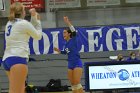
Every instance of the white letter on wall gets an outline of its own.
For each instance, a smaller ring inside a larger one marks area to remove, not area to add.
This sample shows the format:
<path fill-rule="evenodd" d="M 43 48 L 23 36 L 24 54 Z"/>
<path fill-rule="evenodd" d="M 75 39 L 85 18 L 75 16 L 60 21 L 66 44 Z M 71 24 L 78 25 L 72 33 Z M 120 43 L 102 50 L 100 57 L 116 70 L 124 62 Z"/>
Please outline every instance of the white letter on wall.
<path fill-rule="evenodd" d="M 100 49 L 98 51 L 103 51 L 103 45 L 102 44 L 100 46 L 98 45 L 99 39 L 100 37 L 102 37 L 102 32 L 101 29 L 97 29 L 97 30 L 87 30 L 86 32 L 88 32 L 88 44 L 89 44 L 89 52 L 94 52 L 95 51 L 94 43 L 97 47 L 100 47 Z M 96 32 L 96 33 L 99 33 L 99 38 L 97 36 L 94 37 L 94 33 Z M 96 38 L 94 39 L 94 38 Z"/>
<path fill-rule="evenodd" d="M 58 37 L 59 31 L 54 31 L 56 32 L 51 32 L 51 33 L 53 37 L 53 42 L 50 43 L 53 43 L 53 49 L 54 47 L 59 48 L 58 45 Z M 57 53 L 55 50 L 53 53 Z"/>
<path fill-rule="evenodd" d="M 137 43 L 136 41 L 136 37 L 135 33 L 133 37 L 132 34 L 132 30 L 134 30 L 138 32 L 138 35 L 140 35 L 139 29 L 140 29 L 139 27 L 130 27 L 126 28 L 123 28 L 126 30 L 127 40 L 127 48 L 128 50 L 132 50 L 133 48 L 133 41 L 135 45 Z M 139 44 L 140 46 L 140 43 Z"/>
<path fill-rule="evenodd" d="M 106 34 L 106 45 L 109 51 L 114 51 L 114 49 L 113 49 L 113 45 L 112 45 L 112 34 L 114 31 L 117 31 L 120 34 L 120 29 L 119 28 L 112 28 L 108 30 L 107 34 Z M 116 43 L 119 44 L 119 43 Z M 118 42 L 118 41 L 117 41 Z"/>
<path fill-rule="evenodd" d="M 43 37 L 44 41 L 43 39 L 44 43 L 44 50 L 43 54 L 47 54 L 49 50 L 50 44 L 49 38 L 48 38 L 47 34 L 43 33 Z"/>

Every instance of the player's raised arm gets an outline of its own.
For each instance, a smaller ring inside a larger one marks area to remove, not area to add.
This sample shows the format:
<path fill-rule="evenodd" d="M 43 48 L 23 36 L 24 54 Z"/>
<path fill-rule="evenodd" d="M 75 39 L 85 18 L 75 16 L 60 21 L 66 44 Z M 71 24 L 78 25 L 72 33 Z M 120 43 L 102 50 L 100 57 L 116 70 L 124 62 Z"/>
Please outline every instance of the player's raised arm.
<path fill-rule="evenodd" d="M 29 10 L 29 11 L 31 14 L 31 21 L 32 25 L 28 24 L 27 28 L 28 26 L 28 31 L 27 31 L 31 36 L 33 38 L 39 40 L 42 38 L 42 29 L 41 25 L 40 16 L 36 11 L 34 8 L 32 9 Z"/>
<path fill-rule="evenodd" d="M 29 12 L 31 15 L 31 19 L 30 22 L 34 25 L 32 26 L 36 26 L 35 27 L 41 24 L 40 19 L 40 15 L 36 12 L 35 8 L 33 8 L 29 10 Z"/>
<path fill-rule="evenodd" d="M 69 27 L 72 32 L 75 32 L 75 28 L 74 27 L 71 23 L 68 17 L 66 16 L 64 16 L 64 21 Z"/>

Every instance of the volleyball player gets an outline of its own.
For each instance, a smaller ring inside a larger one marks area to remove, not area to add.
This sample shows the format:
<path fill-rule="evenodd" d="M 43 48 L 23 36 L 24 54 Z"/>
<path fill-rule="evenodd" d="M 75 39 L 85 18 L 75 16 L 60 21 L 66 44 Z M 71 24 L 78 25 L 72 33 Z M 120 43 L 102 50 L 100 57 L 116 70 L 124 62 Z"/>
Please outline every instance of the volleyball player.
<path fill-rule="evenodd" d="M 80 55 L 78 50 L 78 46 L 77 37 L 75 29 L 69 20 L 67 16 L 64 17 L 64 22 L 68 25 L 70 29 L 65 29 L 63 32 L 63 37 L 66 41 L 66 43 L 64 47 L 64 51 L 58 50 L 60 49 L 56 48 L 53 49 L 59 53 L 63 54 L 67 54 L 68 56 L 68 78 L 70 81 L 72 88 L 73 93 L 83 93 L 83 88 L 80 82 L 81 81 L 82 73 L 83 69 L 82 71 L 82 62 L 80 58 Z"/>
<path fill-rule="evenodd" d="M 23 4 L 19 2 L 14 2 L 10 7 L 10 11 L 9 20 L 6 25 L 5 32 L 5 37 L 6 45 L 3 58 L 3 63 L 4 69 L 5 69 L 9 79 L 9 93 L 24 93 L 25 85 L 25 80 L 28 73 L 27 61 L 29 57 L 28 58 L 29 52 L 29 46 L 28 41 L 29 43 L 29 38 L 31 37 L 37 40 L 40 40 L 42 37 L 42 32 L 41 23 L 38 16 L 38 15 L 34 8 L 30 11 L 31 15 L 31 20 L 32 24 L 24 19 L 26 12 L 25 14 L 25 9 Z"/>

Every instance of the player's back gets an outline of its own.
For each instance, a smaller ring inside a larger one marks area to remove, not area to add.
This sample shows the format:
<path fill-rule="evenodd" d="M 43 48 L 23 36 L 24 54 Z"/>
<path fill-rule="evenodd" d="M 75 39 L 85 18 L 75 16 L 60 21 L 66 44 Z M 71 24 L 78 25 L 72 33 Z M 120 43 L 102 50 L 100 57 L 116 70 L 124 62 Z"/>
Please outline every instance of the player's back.
<path fill-rule="evenodd" d="M 6 40 L 5 44 L 6 42 L 5 50 L 5 54 L 3 59 L 4 59 L 8 56 L 14 56 L 21 55 L 23 57 L 27 57 L 29 50 L 28 42 L 29 42 L 30 35 L 27 33 L 28 29 L 26 29 L 26 25 L 27 26 L 31 24 L 27 21 L 23 19 L 17 19 L 14 21 L 9 21 L 6 26 L 5 31 L 5 42 Z"/>
<path fill-rule="evenodd" d="M 28 43 L 30 37 L 27 33 L 26 25 L 30 23 L 29 22 L 25 20 L 21 19 L 17 19 L 17 20 L 13 22 L 9 21 L 6 26 L 5 31 L 6 46 L 6 48 L 11 47 L 16 47 L 16 46 L 20 47 L 24 47 L 26 49 L 25 45 L 26 47 L 28 44 Z"/>

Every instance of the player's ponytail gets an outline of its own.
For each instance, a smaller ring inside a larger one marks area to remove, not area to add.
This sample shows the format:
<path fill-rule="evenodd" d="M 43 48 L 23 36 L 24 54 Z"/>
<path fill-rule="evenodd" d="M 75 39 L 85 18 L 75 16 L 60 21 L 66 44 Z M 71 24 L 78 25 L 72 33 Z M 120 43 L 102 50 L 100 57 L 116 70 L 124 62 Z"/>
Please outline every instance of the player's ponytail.
<path fill-rule="evenodd" d="M 9 20 L 12 21 L 15 19 L 15 12 L 11 9 L 10 11 Z"/>
<path fill-rule="evenodd" d="M 74 32 L 69 29 L 66 29 L 69 34 L 70 32 L 70 38 L 77 36 L 76 35 L 76 31 L 74 31 Z"/>
<path fill-rule="evenodd" d="M 23 16 L 24 8 L 23 4 L 19 2 L 17 2 L 13 3 L 10 7 L 10 9 L 9 20 L 12 21 L 16 19 L 14 18 L 21 18 Z"/>

